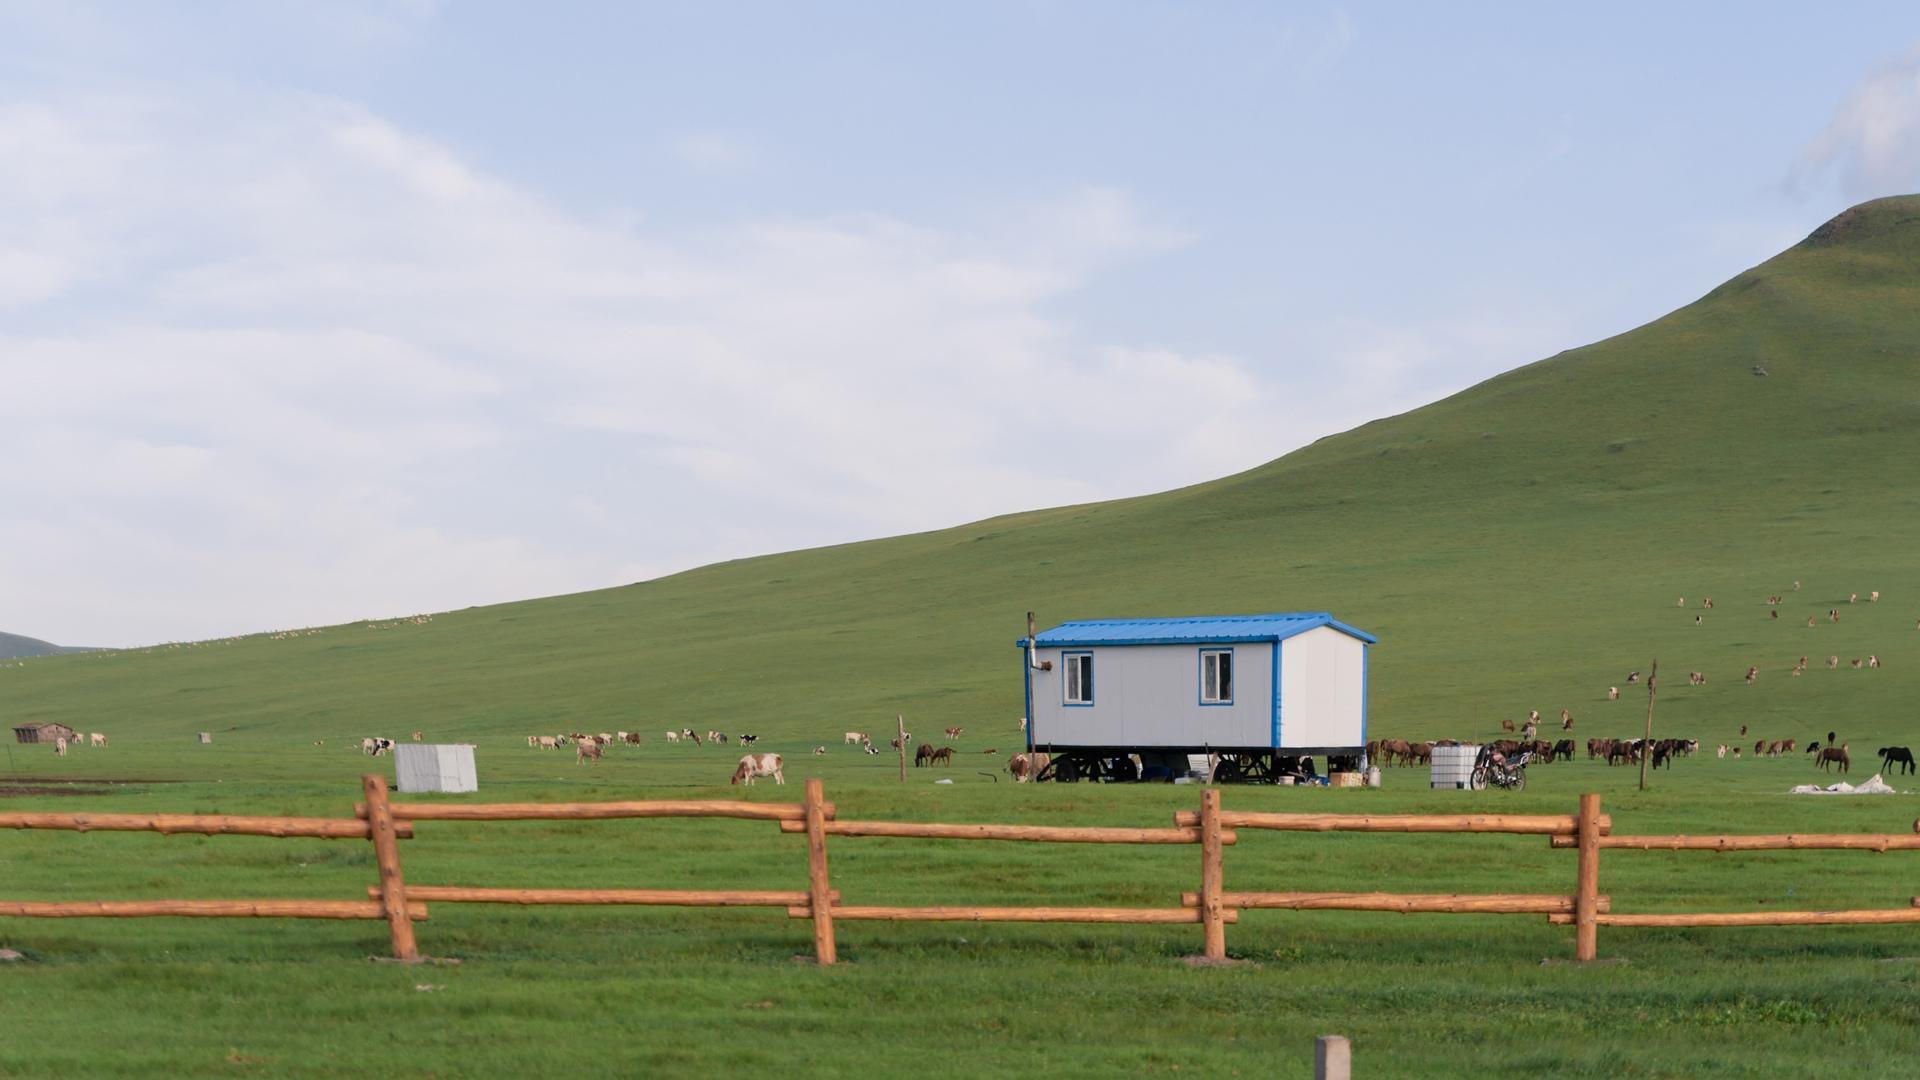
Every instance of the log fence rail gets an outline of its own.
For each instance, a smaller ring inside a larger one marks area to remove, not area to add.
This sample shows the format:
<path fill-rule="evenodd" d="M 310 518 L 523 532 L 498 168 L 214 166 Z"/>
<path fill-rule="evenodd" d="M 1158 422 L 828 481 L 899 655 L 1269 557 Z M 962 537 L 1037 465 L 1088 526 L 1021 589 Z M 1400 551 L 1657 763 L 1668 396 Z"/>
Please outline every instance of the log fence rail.
<path fill-rule="evenodd" d="M 1176 811 L 1172 827 L 1097 827 L 839 820 L 818 779 L 808 780 L 800 803 L 723 800 L 638 800 L 572 803 L 410 803 L 390 801 L 384 776 L 368 775 L 351 819 L 180 814 L 0 813 L 0 828 L 364 839 L 373 844 L 379 880 L 366 888 L 366 899 L 211 899 L 0 901 L 0 917 L 269 917 L 384 920 L 395 959 L 419 959 L 413 924 L 428 917 L 428 904 L 599 905 L 784 908 L 787 917 L 811 921 L 815 959 L 824 966 L 837 962 L 836 921 L 945 921 L 1201 925 L 1202 959 L 1226 961 L 1225 928 L 1250 909 L 1544 915 L 1551 924 L 1574 926 L 1576 960 L 1596 959 L 1598 927 L 1801 925 L 1920 923 L 1920 898 L 1899 909 L 1706 913 L 1616 913 L 1599 888 L 1599 856 L 1602 849 L 1698 851 L 1837 850 L 1920 850 L 1920 821 L 1915 834 L 1615 835 L 1596 794 L 1581 795 L 1577 813 L 1568 815 L 1279 813 L 1221 810 L 1219 788 L 1205 788 L 1198 811 Z M 804 889 L 503 888 L 409 882 L 402 871 L 399 840 L 414 838 L 416 821 L 605 820 L 648 818 L 721 818 L 775 822 L 782 834 L 805 835 L 808 873 Z M 1181 894 L 1178 907 L 1118 907 L 844 904 L 828 873 L 827 837 L 1094 844 L 1193 845 L 1201 849 L 1199 890 Z M 1224 848 L 1238 844 L 1240 831 L 1508 834 L 1546 836 L 1552 849 L 1577 849 L 1573 892 L 1477 894 L 1228 890 L 1224 884 Z"/>

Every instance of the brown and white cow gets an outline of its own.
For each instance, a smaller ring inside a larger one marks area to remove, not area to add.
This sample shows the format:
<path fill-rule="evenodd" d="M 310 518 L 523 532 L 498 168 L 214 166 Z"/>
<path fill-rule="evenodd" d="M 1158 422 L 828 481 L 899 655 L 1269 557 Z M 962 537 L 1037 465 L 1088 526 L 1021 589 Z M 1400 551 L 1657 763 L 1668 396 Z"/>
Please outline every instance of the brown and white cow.
<path fill-rule="evenodd" d="M 785 784 L 782 772 L 783 760 L 781 754 L 763 752 L 744 755 L 740 760 L 731 780 L 733 785 L 746 784 L 751 786 L 756 778 L 770 776 L 780 785 Z"/>

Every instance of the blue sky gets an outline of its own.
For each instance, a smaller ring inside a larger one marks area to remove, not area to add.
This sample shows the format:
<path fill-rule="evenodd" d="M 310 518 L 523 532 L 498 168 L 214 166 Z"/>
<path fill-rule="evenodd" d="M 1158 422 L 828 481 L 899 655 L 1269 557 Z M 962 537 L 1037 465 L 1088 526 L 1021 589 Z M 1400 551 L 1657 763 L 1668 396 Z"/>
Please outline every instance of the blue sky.
<path fill-rule="evenodd" d="M 1615 5 L 1582 13 L 1541 6 L 1020 3 L 956 5 L 277 3 L 90 5 L 0 2 L 0 423 L 0 526 L 0 628 L 68 643 L 135 644 L 431 610 L 623 583 L 723 558 L 955 524 L 994 513 L 1158 490 L 1254 466 L 1322 436 L 1657 317 L 1793 242 L 1847 204 L 1920 187 L 1920 14 L 1909 5 Z"/>

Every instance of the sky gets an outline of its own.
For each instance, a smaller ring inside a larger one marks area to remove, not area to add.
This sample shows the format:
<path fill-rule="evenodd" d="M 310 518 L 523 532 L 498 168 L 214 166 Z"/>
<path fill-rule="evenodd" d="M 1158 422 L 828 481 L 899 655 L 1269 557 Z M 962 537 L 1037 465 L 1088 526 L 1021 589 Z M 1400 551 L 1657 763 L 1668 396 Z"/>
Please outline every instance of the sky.
<path fill-rule="evenodd" d="M 1326 435 L 1443 397 L 1505 370 L 1657 319 L 1865 198 L 1920 190 L 1920 10 L 1909 4 L 1343 5 L 1127 2 L 542 4 L 360 0 L 101 4 L 0 0 L 0 629 L 73 645 L 126 646 L 441 610 L 625 584 L 724 559 L 949 526 L 996 514 L 1164 490 L 1254 467 Z"/>

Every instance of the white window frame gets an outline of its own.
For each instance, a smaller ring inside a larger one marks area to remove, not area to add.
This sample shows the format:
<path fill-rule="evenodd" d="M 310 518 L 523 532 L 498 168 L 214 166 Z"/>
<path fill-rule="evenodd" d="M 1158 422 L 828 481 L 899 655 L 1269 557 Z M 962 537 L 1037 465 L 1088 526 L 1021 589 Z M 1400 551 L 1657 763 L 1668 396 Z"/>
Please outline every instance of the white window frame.
<path fill-rule="evenodd" d="M 1234 685 L 1237 665 L 1234 659 L 1234 650 L 1230 647 L 1212 647 L 1199 650 L 1199 704 L 1203 706 L 1230 706 L 1234 704 Z M 1219 677 L 1220 666 L 1219 661 L 1221 657 L 1225 658 L 1226 669 L 1225 694 L 1219 693 L 1220 686 Z M 1215 675 L 1215 692 L 1213 696 L 1208 696 L 1208 677 L 1209 661 L 1213 661 L 1212 665 Z"/>
<path fill-rule="evenodd" d="M 1062 652 L 1062 705 L 1068 707 L 1092 707 L 1095 702 L 1094 654 L 1088 651 Z M 1077 699 L 1073 695 L 1077 684 L 1080 695 Z"/>

